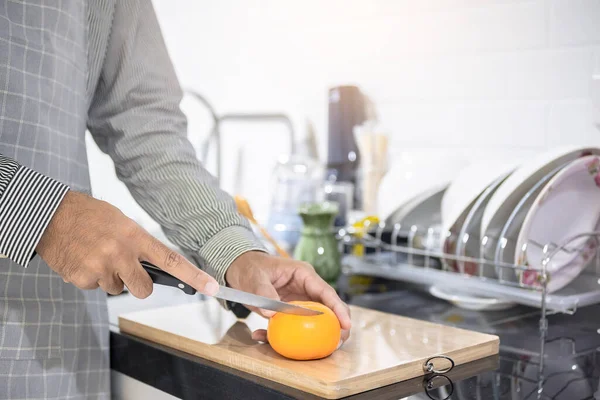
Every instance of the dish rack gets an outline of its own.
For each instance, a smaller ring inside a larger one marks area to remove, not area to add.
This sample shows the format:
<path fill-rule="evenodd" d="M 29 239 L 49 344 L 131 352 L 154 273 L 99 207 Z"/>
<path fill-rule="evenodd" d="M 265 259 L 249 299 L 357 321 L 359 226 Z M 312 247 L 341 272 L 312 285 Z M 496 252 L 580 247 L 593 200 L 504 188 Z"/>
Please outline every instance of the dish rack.
<path fill-rule="evenodd" d="M 371 276 L 432 286 L 438 285 L 465 294 L 499 299 L 541 309 L 543 321 L 547 314 L 558 312 L 572 314 L 580 307 L 600 303 L 600 254 L 597 250 L 600 242 L 600 232 L 589 232 L 572 237 L 560 244 L 535 244 L 542 248 L 545 258 L 538 268 L 488 260 L 482 257 L 478 258 L 449 254 L 441 250 L 439 244 L 455 236 L 447 232 L 443 233 L 436 227 L 425 228 L 413 226 L 403 230 L 400 224 L 394 225 L 391 230 L 383 222 L 375 228 L 367 231 L 350 227 L 341 229 L 337 233 L 341 246 L 364 249 L 358 253 L 343 256 L 343 273 Z M 546 267 L 559 252 L 573 253 L 575 257 L 592 258 L 589 266 L 566 287 L 553 293 L 549 293 L 547 285 L 552 276 Z M 481 255 L 497 241 L 485 236 L 480 243 Z M 527 276 L 535 273 L 535 279 L 521 280 L 510 279 L 516 275 Z M 385 232 L 391 233 L 390 244 L 381 239 Z M 581 243 L 583 238 L 587 246 L 574 247 L 572 243 Z M 449 270 L 448 265 L 459 265 L 459 270 Z M 462 238 L 456 238 L 466 243 L 469 239 L 467 234 Z M 586 252 L 591 248 L 595 253 L 592 257 Z M 509 239 L 503 238 L 500 243 L 505 243 Z M 467 274 L 465 266 L 470 266 Z"/>
<path fill-rule="evenodd" d="M 459 239 L 448 232 L 441 232 L 438 227 L 423 228 L 412 226 L 403 231 L 401 224 L 395 224 L 391 230 L 383 222 L 373 229 L 367 230 L 348 227 L 341 229 L 337 233 L 341 249 L 346 251 L 342 262 L 343 274 L 369 276 L 432 286 L 438 285 L 467 294 L 497 298 L 540 309 L 539 330 L 539 353 L 535 354 L 535 376 L 525 377 L 514 371 L 495 371 L 496 379 L 509 379 L 515 384 L 527 383 L 537 388 L 526 398 L 549 399 L 544 393 L 544 384 L 548 378 L 544 374 L 546 348 L 549 344 L 548 337 L 548 315 L 555 313 L 574 314 L 579 307 L 600 303 L 600 253 L 599 249 L 600 232 L 590 232 L 572 237 L 560 244 L 548 244 L 541 246 L 545 258 L 536 272 L 539 279 L 533 281 L 513 280 L 509 277 L 533 271 L 529 266 L 493 262 L 484 258 L 475 258 L 448 254 L 441 250 L 433 250 L 449 239 Z M 587 268 L 582 272 L 566 287 L 550 294 L 547 285 L 552 275 L 547 269 L 548 264 L 559 252 L 568 252 L 580 256 L 588 247 L 574 247 L 572 243 L 581 243 L 583 238 L 586 243 L 593 243 L 594 253 Z M 485 236 L 481 241 L 480 254 L 486 254 L 485 250 L 497 241 Z M 460 265 L 459 271 L 448 270 L 447 265 Z M 515 360 L 503 360 L 522 363 L 522 355 L 517 353 Z M 474 267 L 468 274 L 464 265 Z M 383 241 L 383 235 L 387 232 L 389 240 Z M 595 357 L 598 349 L 589 352 Z M 500 239 L 500 246 L 508 239 Z M 460 240 L 469 241 L 468 235 Z"/>

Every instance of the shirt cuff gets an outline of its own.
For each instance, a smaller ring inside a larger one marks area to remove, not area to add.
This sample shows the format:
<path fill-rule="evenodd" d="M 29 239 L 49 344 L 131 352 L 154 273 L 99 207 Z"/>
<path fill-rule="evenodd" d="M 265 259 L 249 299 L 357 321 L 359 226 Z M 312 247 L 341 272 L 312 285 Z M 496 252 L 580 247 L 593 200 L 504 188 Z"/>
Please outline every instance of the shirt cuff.
<path fill-rule="evenodd" d="M 234 260 L 244 253 L 251 251 L 258 251 L 267 252 L 261 241 L 257 238 L 251 230 L 240 226 L 230 226 L 220 231 L 205 243 L 201 248 L 199 252 L 199 256 L 203 263 L 205 271 L 215 278 L 220 285 L 226 286 L 225 275 L 227 270 Z"/>
<path fill-rule="evenodd" d="M 28 168 L 15 163 L 17 167 L 12 177 L 8 177 L 9 181 L 0 198 L 0 253 L 19 265 L 26 267 L 36 254 L 35 249 L 51 219 L 68 190 L 68 186 Z"/>

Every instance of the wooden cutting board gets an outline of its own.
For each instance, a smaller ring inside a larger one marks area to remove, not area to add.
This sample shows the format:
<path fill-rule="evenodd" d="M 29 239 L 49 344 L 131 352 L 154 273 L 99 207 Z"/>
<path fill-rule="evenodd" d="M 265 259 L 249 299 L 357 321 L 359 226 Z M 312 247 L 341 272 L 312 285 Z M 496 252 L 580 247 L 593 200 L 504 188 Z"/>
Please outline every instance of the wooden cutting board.
<path fill-rule="evenodd" d="M 335 399 L 363 392 L 423 375 L 425 362 L 431 357 L 442 355 L 449 357 L 458 365 L 489 356 L 497 354 L 499 349 L 498 337 L 417 320 L 352 306 L 352 320 L 353 326 L 350 339 L 337 351 L 326 359 L 311 361 L 296 361 L 285 359 L 273 351 L 269 345 L 254 342 L 251 338 L 251 331 L 267 327 L 268 321 L 254 313 L 241 322 L 232 313 L 225 311 L 214 299 L 206 301 L 125 314 L 119 317 L 119 327 L 122 332 L 143 338 L 185 352 L 329 399 Z M 443 369 L 450 365 L 448 361 L 438 358 L 433 360 L 436 369 Z"/>

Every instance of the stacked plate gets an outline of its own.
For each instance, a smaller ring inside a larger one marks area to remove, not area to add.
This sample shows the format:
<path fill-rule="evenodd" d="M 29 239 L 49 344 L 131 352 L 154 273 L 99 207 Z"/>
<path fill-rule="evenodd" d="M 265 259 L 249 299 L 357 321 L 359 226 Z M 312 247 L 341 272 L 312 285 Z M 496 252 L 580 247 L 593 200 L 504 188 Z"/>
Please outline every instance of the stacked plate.
<path fill-rule="evenodd" d="M 492 195 L 517 165 L 486 162 L 482 162 L 471 165 L 460 172 L 450 185 L 444 196 L 441 209 L 442 219 L 442 231 L 445 235 L 443 247 L 444 253 L 455 256 L 457 259 L 445 258 L 445 268 L 455 271 L 472 275 L 489 276 L 493 275 L 493 270 L 479 267 L 479 263 L 463 261 L 462 257 L 480 258 L 480 229 L 482 216 L 485 208 Z"/>
<path fill-rule="evenodd" d="M 443 248 L 445 253 L 455 257 L 447 258 L 443 266 L 448 270 L 531 286 L 540 285 L 542 263 L 545 263 L 549 278 L 547 288 L 550 293 L 563 288 L 579 275 L 596 253 L 597 241 L 588 234 L 599 228 L 600 216 L 600 148 L 571 146 L 552 149 L 520 164 L 481 163 L 472 165 L 463 170 L 450 184 L 442 200 L 441 212 L 442 230 L 445 234 Z M 461 256 L 490 261 L 484 265 L 478 262 L 465 262 Z M 512 265 L 526 266 L 526 271 L 516 270 Z"/>
<path fill-rule="evenodd" d="M 433 156 L 427 153 L 409 155 L 408 152 L 395 159 L 390 170 L 383 179 L 379 188 L 378 199 L 379 214 L 386 227 L 393 227 L 399 225 L 401 229 L 399 236 L 407 237 L 412 230 L 417 231 L 415 240 L 424 245 L 418 246 L 434 250 L 440 250 L 439 231 L 441 223 L 441 202 L 445 192 L 453 176 L 467 164 L 462 158 L 450 155 L 444 156 Z M 426 160 L 418 159 L 425 156 Z"/>

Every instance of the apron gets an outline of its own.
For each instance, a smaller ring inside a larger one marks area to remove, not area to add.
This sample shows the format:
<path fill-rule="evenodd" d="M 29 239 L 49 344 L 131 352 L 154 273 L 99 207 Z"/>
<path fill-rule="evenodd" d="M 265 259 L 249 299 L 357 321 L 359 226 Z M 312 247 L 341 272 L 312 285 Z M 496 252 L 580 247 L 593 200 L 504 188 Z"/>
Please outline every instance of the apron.
<path fill-rule="evenodd" d="M 111 0 L 95 1 L 69 0 L 54 1 L 30 0 L 23 3 L 9 0 L 0 0 L 0 153 L 16 160 L 23 165 L 68 184 L 73 190 L 90 192 L 90 182 L 85 142 L 87 111 L 101 65 L 98 52 L 88 53 L 88 40 L 93 33 L 96 47 L 105 45 L 111 26 L 104 26 L 105 36 L 99 35 L 100 25 L 89 27 L 89 22 L 101 19 L 109 25 L 114 4 Z M 108 314 L 105 293 L 100 290 L 83 291 L 67 283 L 36 256 L 26 269 L 6 259 L 0 259 L 0 399 L 110 399 Z"/>

